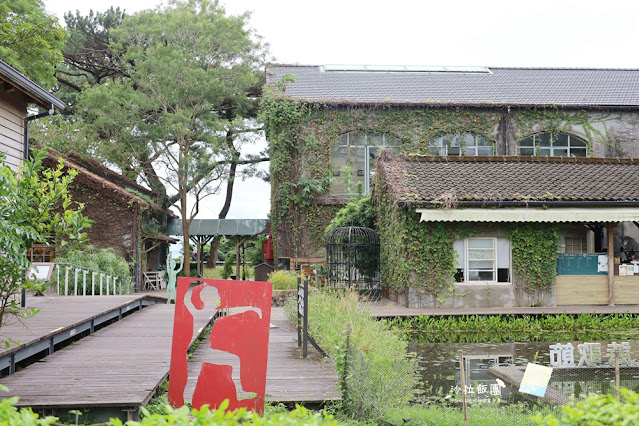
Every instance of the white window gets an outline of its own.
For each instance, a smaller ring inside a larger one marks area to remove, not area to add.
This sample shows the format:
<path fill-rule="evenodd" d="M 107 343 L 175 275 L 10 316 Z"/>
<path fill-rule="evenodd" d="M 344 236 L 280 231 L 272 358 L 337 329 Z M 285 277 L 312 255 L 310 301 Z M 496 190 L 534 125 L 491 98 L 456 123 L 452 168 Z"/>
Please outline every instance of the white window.
<path fill-rule="evenodd" d="M 478 136 L 471 133 L 458 133 L 456 134 L 448 134 L 429 141 L 429 146 L 428 150 L 431 155 L 437 155 L 446 156 L 450 155 L 458 156 L 462 155 L 469 156 L 490 156 L 494 155 L 494 144 L 490 141 L 481 136 Z"/>
<path fill-rule="evenodd" d="M 458 240 L 454 242 L 454 247 L 458 254 L 456 267 L 458 271 L 455 277 L 457 282 L 478 283 L 511 283 L 511 262 L 510 243 L 507 238 L 497 237 L 475 237 L 462 240 Z"/>
<path fill-rule="evenodd" d="M 496 243 L 495 238 L 467 238 L 466 252 L 467 256 L 466 279 L 469 281 L 481 281 L 496 282 Z"/>
<path fill-rule="evenodd" d="M 565 236 L 565 253 L 587 253 L 587 242 L 585 237 L 575 237 Z"/>
<path fill-rule="evenodd" d="M 332 157 L 333 183 L 331 192 L 335 195 L 348 195 L 360 193 L 369 194 L 374 174 L 375 161 L 381 149 L 398 146 L 399 140 L 391 135 L 376 133 L 370 134 L 352 132 L 340 136 L 338 143 L 333 148 Z"/>
<path fill-rule="evenodd" d="M 587 157 L 587 142 L 573 135 L 562 133 L 541 133 L 529 136 L 518 142 L 518 155 L 545 156 L 576 157 Z"/>

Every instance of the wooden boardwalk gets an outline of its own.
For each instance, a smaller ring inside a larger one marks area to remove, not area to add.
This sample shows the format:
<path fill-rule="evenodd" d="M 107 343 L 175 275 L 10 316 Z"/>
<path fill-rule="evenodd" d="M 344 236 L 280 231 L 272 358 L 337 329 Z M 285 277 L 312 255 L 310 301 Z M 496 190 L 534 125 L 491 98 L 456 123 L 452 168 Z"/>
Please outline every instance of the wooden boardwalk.
<path fill-rule="evenodd" d="M 142 299 L 144 295 L 137 295 L 55 297 L 57 296 L 27 297 L 27 308 L 37 308 L 41 311 L 33 317 L 20 319 L 10 316 L 0 329 L 0 339 L 9 337 L 20 342 L 19 346 L 23 346 L 46 337 L 53 332 L 69 329 L 86 321 L 134 302 Z M 2 345 L 0 349 L 0 357 L 19 348 L 15 344 L 7 349 Z"/>
<path fill-rule="evenodd" d="M 370 311 L 371 315 L 380 318 L 408 317 L 424 315 L 433 316 L 452 316 L 475 315 L 530 315 L 553 314 L 577 314 L 582 313 L 599 314 L 628 313 L 639 314 L 639 305 L 619 305 L 615 306 L 599 305 L 592 305 L 541 307 L 511 307 L 489 308 L 409 308 L 387 299 L 383 298 L 379 301 L 371 302 L 364 302 L 362 305 Z"/>
<path fill-rule="evenodd" d="M 271 402 L 296 403 L 321 403 L 325 401 L 338 400 L 341 396 L 337 386 L 337 373 L 333 363 L 329 358 L 321 360 L 318 353 L 309 346 L 309 358 L 305 359 L 301 357 L 301 351 L 297 345 L 297 330 L 285 319 L 284 310 L 280 307 L 273 307 L 271 315 L 271 323 L 277 327 L 270 329 L 266 388 L 266 400 Z M 212 356 L 207 349 L 206 340 L 195 350 L 189 362 L 189 379 L 185 394 L 185 400 L 190 402 L 195 387 L 196 377 L 199 373 L 203 362 L 210 362 L 218 364 L 231 365 L 233 369 L 233 378 L 239 392 L 240 389 L 239 374 L 239 361 L 237 357 L 227 356 Z"/>
<path fill-rule="evenodd" d="M 155 304 L 135 313 L 82 339 L 26 368 L 0 380 L 0 384 L 9 387 L 9 394 L 4 396 L 19 396 L 20 400 L 17 405 L 61 412 L 75 408 L 111 407 L 105 416 L 120 416 L 126 419 L 120 411 L 127 410 L 134 412 L 153 397 L 157 388 L 168 376 L 170 363 L 174 310 L 175 305 Z M 195 314 L 194 328 L 196 336 L 211 319 L 214 312 L 199 312 Z"/>

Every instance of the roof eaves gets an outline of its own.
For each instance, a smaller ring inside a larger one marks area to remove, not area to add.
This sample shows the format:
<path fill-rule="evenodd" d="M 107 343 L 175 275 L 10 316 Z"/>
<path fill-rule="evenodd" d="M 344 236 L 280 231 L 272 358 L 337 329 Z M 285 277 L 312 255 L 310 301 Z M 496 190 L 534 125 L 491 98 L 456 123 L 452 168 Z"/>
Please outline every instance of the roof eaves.
<path fill-rule="evenodd" d="M 17 87 L 43 105 L 40 105 L 49 109 L 52 104 L 56 108 L 63 109 L 67 106 L 61 100 L 54 96 L 45 89 L 27 77 L 15 68 L 3 60 L 0 59 L 0 77 L 1 77 Z"/>

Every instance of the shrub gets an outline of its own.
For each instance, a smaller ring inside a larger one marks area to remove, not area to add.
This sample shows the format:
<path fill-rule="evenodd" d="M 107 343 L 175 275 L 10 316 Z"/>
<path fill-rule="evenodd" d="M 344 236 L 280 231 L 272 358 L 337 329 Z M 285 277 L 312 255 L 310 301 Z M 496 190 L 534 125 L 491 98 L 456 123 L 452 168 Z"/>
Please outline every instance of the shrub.
<path fill-rule="evenodd" d="M 342 387 L 344 409 L 356 418 L 387 422 L 391 411 L 408 407 L 415 394 L 418 383 L 418 366 L 416 360 L 407 356 L 408 343 L 400 333 L 392 331 L 385 322 L 375 320 L 367 309 L 360 308 L 357 293 L 340 293 L 332 291 L 312 291 L 309 296 L 309 332 L 322 348 L 335 360 Z M 296 309 L 289 304 L 286 311 L 289 318 L 295 315 Z"/>
<path fill-rule="evenodd" d="M 127 422 L 127 425 L 163 425 L 167 424 L 186 425 L 218 425 L 222 426 L 241 425 L 260 425 L 264 426 L 277 425 L 337 426 L 338 424 L 332 417 L 325 412 L 319 413 L 314 413 L 298 405 L 295 410 L 288 412 L 274 411 L 268 412 L 262 417 L 255 413 L 246 411 L 244 408 L 229 412 L 224 411 L 228 404 L 226 400 L 219 409 L 210 410 L 207 406 L 203 406 L 200 410 L 196 409 L 190 410 L 186 406 L 176 409 L 169 407 L 164 407 L 165 412 L 150 413 L 146 408 L 142 407 L 143 418 L 141 422 Z M 112 418 L 111 423 L 117 426 L 123 426 L 122 421 Z"/>
<path fill-rule="evenodd" d="M 572 402 L 562 407 L 562 413 L 556 419 L 552 414 L 545 417 L 540 414 L 532 418 L 538 425 L 556 426 L 563 425 L 634 425 L 639 423 L 639 393 L 623 388 L 620 391 L 622 401 L 610 394 L 597 395 L 593 394 L 589 396 L 585 399 L 577 402 Z"/>
<path fill-rule="evenodd" d="M 222 270 L 222 271 L 220 275 L 223 279 L 227 279 L 234 273 L 233 268 L 234 265 L 236 260 L 234 256 L 227 255 L 226 260 L 225 258 Z"/>
<path fill-rule="evenodd" d="M 38 425 L 50 425 L 57 421 L 57 417 L 51 417 L 39 418 L 39 415 L 35 413 L 29 408 L 23 408 L 19 410 L 13 405 L 19 400 L 16 396 L 11 398 L 3 398 L 0 402 L 0 425 L 23 425 L 27 426 Z M 7 391 L 6 387 L 0 385 L 0 390 Z"/>
<path fill-rule="evenodd" d="M 131 274 L 129 265 L 124 258 L 117 255 L 111 248 L 105 249 L 97 249 L 89 244 L 84 250 L 69 250 L 62 256 L 56 256 L 55 263 L 68 263 L 86 268 L 105 272 L 113 276 L 118 277 L 118 284 L 121 288 L 123 293 L 129 293 L 132 288 Z"/>
<path fill-rule="evenodd" d="M 285 270 L 279 270 L 271 273 L 268 277 L 268 281 L 273 283 L 273 290 L 277 290 L 296 289 L 298 284 L 297 283 L 298 275 L 293 272 Z"/>

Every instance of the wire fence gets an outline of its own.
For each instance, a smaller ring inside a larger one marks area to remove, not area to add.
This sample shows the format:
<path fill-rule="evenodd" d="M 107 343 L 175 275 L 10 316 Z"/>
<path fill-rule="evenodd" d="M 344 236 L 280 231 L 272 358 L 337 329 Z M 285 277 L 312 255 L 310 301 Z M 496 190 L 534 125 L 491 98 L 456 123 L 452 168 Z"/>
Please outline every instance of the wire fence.
<path fill-rule="evenodd" d="M 519 425 L 538 424 L 533 418 L 543 419 L 550 415 L 559 416 L 563 405 L 584 399 L 590 394 L 611 394 L 619 397 L 619 388 L 639 389 L 639 362 L 633 360 L 632 352 L 635 342 L 559 343 L 549 345 L 549 353 L 544 354 L 543 362 L 528 363 L 526 359 L 516 359 L 513 355 L 465 353 L 461 349 L 453 358 L 428 361 L 428 369 L 422 366 L 427 362 L 413 354 L 408 356 L 421 367 L 416 381 L 409 362 L 390 363 L 365 361 L 366 357 L 348 338 L 343 360 L 344 368 L 340 383 L 345 407 L 354 417 L 364 420 L 373 419 L 381 424 L 428 425 Z"/>

